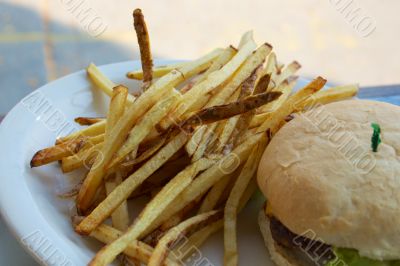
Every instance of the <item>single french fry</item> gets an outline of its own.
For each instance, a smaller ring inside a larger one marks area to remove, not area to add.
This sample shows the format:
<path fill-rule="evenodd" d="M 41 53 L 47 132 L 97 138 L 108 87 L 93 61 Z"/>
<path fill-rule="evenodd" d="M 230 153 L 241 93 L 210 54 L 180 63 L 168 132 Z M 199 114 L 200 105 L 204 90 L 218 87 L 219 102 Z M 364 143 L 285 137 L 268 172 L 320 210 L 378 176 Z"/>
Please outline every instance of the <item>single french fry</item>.
<path fill-rule="evenodd" d="M 256 95 L 252 95 L 247 97 L 242 100 L 239 100 L 233 103 L 206 108 L 201 110 L 187 119 L 182 125 L 183 128 L 193 126 L 200 124 L 207 124 L 215 122 L 222 120 L 241 114 L 248 112 L 277 99 L 283 93 L 271 91 L 273 92 L 267 92 Z"/>
<path fill-rule="evenodd" d="M 105 131 L 106 120 L 104 120 L 99 122 L 82 129 L 74 132 L 71 134 L 67 136 L 57 139 L 56 144 L 60 144 L 64 142 L 66 142 L 72 139 L 76 138 L 80 136 L 90 137 L 92 136 L 96 136 L 104 133 Z"/>
<path fill-rule="evenodd" d="M 80 125 L 85 126 L 94 124 L 100 122 L 104 120 L 104 118 L 100 117 L 77 117 L 73 120 Z"/>
<path fill-rule="evenodd" d="M 148 264 L 150 266 L 157 266 L 162 265 L 168 256 L 170 250 L 169 247 L 175 242 L 184 236 L 189 236 L 198 230 L 205 227 L 205 226 L 218 220 L 222 218 L 223 212 L 219 210 L 220 211 L 213 211 L 206 213 L 200 214 L 189 219 L 181 223 L 177 226 L 169 230 L 167 234 L 162 237 L 154 249 L 154 250 Z"/>
<path fill-rule="evenodd" d="M 154 128 L 154 127 L 175 105 L 179 101 L 182 96 L 177 90 L 171 89 L 168 93 L 164 99 L 155 104 L 143 117 L 138 124 L 136 124 L 130 132 L 127 139 L 123 145 L 116 153 L 113 160 L 107 167 L 108 170 L 113 167 L 123 160 L 130 152 L 139 146 L 139 145 L 145 138 Z"/>
<path fill-rule="evenodd" d="M 242 197 L 250 181 L 254 176 L 256 172 L 258 165 L 267 143 L 267 138 L 265 135 L 253 149 L 249 157 L 243 167 L 231 191 L 225 206 L 224 213 L 224 265 L 228 266 L 231 265 L 237 265 L 238 263 L 237 238 L 236 233 L 236 222 L 239 205 Z"/>
<path fill-rule="evenodd" d="M 133 13 L 134 22 L 134 26 L 136 33 L 140 50 L 141 62 L 143 73 L 143 80 L 144 84 L 143 89 L 146 90 L 151 83 L 153 77 L 152 76 L 153 61 L 151 52 L 149 35 L 147 27 L 141 9 L 135 9 Z"/>
<path fill-rule="evenodd" d="M 127 201 L 125 200 L 118 206 L 111 215 L 111 218 L 113 227 L 121 231 L 125 231 L 128 228 L 129 224 L 129 217 Z M 122 175 L 120 171 L 117 171 L 115 174 L 110 177 L 109 176 L 105 182 L 105 186 L 107 195 L 109 195 L 118 185 L 122 183 Z"/>
<path fill-rule="evenodd" d="M 113 92 L 109 106 L 109 108 L 107 116 L 105 132 L 105 139 L 109 138 L 112 130 L 115 125 L 121 116 L 124 114 L 126 102 L 128 94 L 128 89 L 121 85 L 119 85 L 113 88 Z"/>
<path fill-rule="evenodd" d="M 171 72 L 159 79 L 148 88 L 140 97 L 135 100 L 135 103 L 130 105 L 125 111 L 124 115 L 119 120 L 113 129 L 110 138 L 105 141 L 101 152 L 102 156 L 98 156 L 94 164 L 96 166 L 91 168 L 82 186 L 77 198 L 77 207 L 79 211 L 83 212 L 89 208 L 92 202 L 94 196 L 105 174 L 105 169 L 111 161 L 114 154 L 123 144 L 133 126 L 146 112 L 153 105 L 163 96 L 169 91 L 172 91 L 174 86 L 206 69 L 210 64 L 210 62 L 220 54 L 221 50 L 217 49 L 203 57 L 190 64 L 185 65 L 181 68 Z"/>
<path fill-rule="evenodd" d="M 60 160 L 64 158 L 72 155 L 78 152 L 82 149 L 87 142 L 87 138 L 80 136 L 76 138 L 68 141 L 51 147 L 40 150 L 34 154 L 31 160 L 30 164 L 31 168 L 40 166 L 56 161 Z"/>
<path fill-rule="evenodd" d="M 118 85 L 113 82 L 101 72 L 99 68 L 93 63 L 90 63 L 86 70 L 89 77 L 96 86 L 106 94 L 111 97 L 113 93 L 113 88 Z M 133 95 L 129 95 L 127 100 L 130 104 L 131 103 L 135 101 L 135 97 Z"/>
<path fill-rule="evenodd" d="M 189 166 L 181 172 L 165 186 L 162 189 L 150 203 L 149 202 L 134 223 L 123 235 L 111 244 L 100 251 L 93 260 L 92 262 L 101 265 L 108 265 L 118 254 L 122 252 L 133 239 L 139 239 L 147 229 L 162 212 L 177 196 L 182 191 L 190 184 L 199 171 L 203 171 L 212 165 L 215 161 L 204 159 Z"/>
<path fill-rule="evenodd" d="M 354 84 L 350 84 L 352 85 L 347 85 L 334 87 L 324 90 L 319 91 L 297 106 L 296 112 L 301 111 L 306 108 L 312 107 L 318 104 L 325 104 L 336 101 L 344 100 L 356 96 L 359 90 L 358 85 Z"/>
<path fill-rule="evenodd" d="M 183 131 L 170 140 L 164 147 L 141 167 L 126 179 L 111 192 L 104 201 L 99 204 L 76 228 L 76 231 L 81 234 L 88 234 L 92 231 L 108 217 L 109 217 L 114 210 L 125 200 L 129 197 L 132 192 L 138 187 L 170 158 L 186 143 L 188 137 Z"/>
<path fill-rule="evenodd" d="M 275 133 L 276 128 L 283 119 L 284 119 L 294 111 L 296 110 L 296 106 L 301 102 L 305 100 L 313 94 L 322 89 L 326 82 L 326 80 L 321 77 L 318 77 L 315 79 L 306 86 L 297 92 L 293 95 L 286 101 L 274 111 L 270 118 L 271 119 L 266 120 L 262 125 L 257 128 L 257 132 L 264 132 L 269 129 L 271 130 L 271 133 Z"/>
<path fill-rule="evenodd" d="M 173 64 L 162 66 L 157 66 L 152 69 L 152 74 L 153 78 L 159 78 L 169 73 L 173 70 L 181 67 L 188 62 L 182 62 L 180 63 Z M 126 76 L 131 79 L 139 80 L 143 80 L 143 72 L 140 68 L 140 70 L 132 71 L 127 73 Z"/>

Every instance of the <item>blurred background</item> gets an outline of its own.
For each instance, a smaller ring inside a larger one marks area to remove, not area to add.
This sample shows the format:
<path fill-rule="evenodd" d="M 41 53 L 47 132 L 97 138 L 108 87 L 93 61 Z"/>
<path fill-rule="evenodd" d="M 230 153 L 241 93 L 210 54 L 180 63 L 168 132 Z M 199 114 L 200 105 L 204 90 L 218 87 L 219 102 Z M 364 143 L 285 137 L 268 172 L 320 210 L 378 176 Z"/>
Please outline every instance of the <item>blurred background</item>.
<path fill-rule="evenodd" d="M 132 24 L 132 10 L 138 7 L 142 8 L 149 28 L 154 58 L 163 59 L 193 59 L 218 46 L 236 45 L 243 32 L 253 28 L 257 42 L 267 42 L 273 45 L 281 62 L 289 62 L 294 59 L 302 64 L 301 75 L 307 77 L 322 75 L 334 84 L 355 83 L 365 86 L 400 83 L 400 32 L 399 1 L 393 0 L 304 0 L 300 1 L 284 0 L 277 1 L 267 0 L 218 0 L 187 1 L 181 0 L 158 1 L 132 0 L 107 1 L 103 0 L 18 0 L 6 1 L 2 0 L 0 6 L 0 117 L 5 115 L 21 98 L 49 81 L 86 67 L 91 61 L 99 65 L 115 62 L 138 59 L 138 48 Z M 4 225 L 0 223 L 0 251 L 0 265 L 33 265 L 32 261 L 21 251 L 16 252 L 18 246 L 5 230 Z"/>

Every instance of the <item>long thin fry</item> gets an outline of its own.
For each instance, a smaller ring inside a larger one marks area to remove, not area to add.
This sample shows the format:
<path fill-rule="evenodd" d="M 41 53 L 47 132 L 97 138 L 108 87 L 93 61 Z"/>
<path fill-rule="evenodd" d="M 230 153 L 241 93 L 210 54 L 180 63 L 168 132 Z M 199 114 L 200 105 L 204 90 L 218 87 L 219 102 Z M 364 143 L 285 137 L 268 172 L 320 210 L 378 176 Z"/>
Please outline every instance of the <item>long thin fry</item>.
<path fill-rule="evenodd" d="M 94 63 L 90 63 L 88 67 L 87 68 L 87 73 L 89 77 L 96 86 L 109 96 L 111 97 L 113 93 L 113 88 L 117 85 L 104 75 L 100 70 Z M 129 95 L 127 100 L 130 104 L 131 103 L 135 101 L 135 97 L 133 95 Z"/>
<path fill-rule="evenodd" d="M 143 89 L 146 90 L 151 83 L 152 79 L 152 73 L 153 63 L 150 45 L 149 33 L 141 10 L 136 8 L 133 13 L 134 22 L 134 26 L 136 33 L 140 50 L 140 52 L 143 74 L 143 80 L 144 84 Z"/>
<path fill-rule="evenodd" d="M 321 104 L 325 104 L 336 101 L 344 100 L 355 96 L 358 92 L 358 85 L 354 84 L 350 84 L 352 85 L 347 85 L 329 88 L 329 89 L 319 91 L 313 95 L 308 99 L 297 106 L 296 111 L 301 111 L 305 108 L 313 107 L 314 105 Z"/>
<path fill-rule="evenodd" d="M 79 136 L 83 136 L 87 137 L 101 135 L 99 134 L 104 134 L 105 130 L 106 120 L 104 120 L 87 127 L 80 130 L 76 131 L 69 135 L 61 138 L 57 139 L 56 144 L 60 144 L 62 143 L 78 137 Z"/>
<path fill-rule="evenodd" d="M 112 223 L 113 227 L 119 230 L 124 231 L 128 228 L 129 224 L 129 217 L 127 201 L 125 200 L 115 209 L 111 216 Z M 118 185 L 122 183 L 122 175 L 120 171 L 117 171 L 112 177 L 108 177 L 106 181 L 105 182 L 106 192 L 108 196 Z"/>
<path fill-rule="evenodd" d="M 241 100 L 231 103 L 225 105 L 221 105 L 208 108 L 202 110 L 193 115 L 184 122 L 182 127 L 198 125 L 199 124 L 207 124 L 232 117 L 236 115 L 245 113 L 255 109 L 265 104 L 273 101 L 277 99 L 283 93 L 274 91 L 272 92 L 266 92 L 261 94 L 249 96 Z"/>
<path fill-rule="evenodd" d="M 88 139 L 79 135 L 76 139 L 72 139 L 66 142 L 47 148 L 40 150 L 36 152 L 31 160 L 30 165 L 32 167 L 36 167 L 40 166 L 56 161 L 60 160 L 65 157 L 70 156 L 78 152 L 84 147 Z"/>

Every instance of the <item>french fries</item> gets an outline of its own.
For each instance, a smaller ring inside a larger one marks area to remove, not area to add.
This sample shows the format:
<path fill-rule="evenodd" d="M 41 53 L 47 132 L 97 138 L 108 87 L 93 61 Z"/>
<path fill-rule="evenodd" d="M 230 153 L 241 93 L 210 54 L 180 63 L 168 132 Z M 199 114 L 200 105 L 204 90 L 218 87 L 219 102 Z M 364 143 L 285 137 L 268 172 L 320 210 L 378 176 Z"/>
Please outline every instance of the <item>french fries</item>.
<path fill-rule="evenodd" d="M 142 90 L 136 97 L 128 93 L 128 87 L 113 82 L 92 63 L 87 67 L 87 74 L 94 87 L 111 97 L 108 112 L 102 117 L 77 117 L 74 121 L 85 127 L 58 139 L 55 145 L 39 151 L 31 159 L 31 166 L 35 167 L 57 161 L 61 161 L 61 169 L 65 173 L 81 168 L 86 168 L 87 176 L 70 191 L 61 196 L 69 198 L 76 196 L 75 203 L 79 214 L 85 216 L 75 220 L 74 229 L 78 234 L 91 236 L 106 244 L 93 258 L 89 265 L 96 266 L 107 265 L 122 253 L 124 259 L 137 265 L 146 264 L 154 266 L 183 264 L 193 250 L 190 246 L 199 247 L 210 235 L 223 228 L 224 232 L 224 265 L 231 266 L 238 265 L 237 235 L 236 231 L 237 217 L 257 188 L 254 176 L 263 151 L 274 134 L 297 112 L 305 111 L 318 105 L 353 97 L 358 91 L 356 84 L 321 90 L 327 80 L 318 77 L 296 93 L 291 94 L 300 64 L 295 61 L 287 65 L 279 63 L 271 45 L 265 43 L 257 48 L 252 31 L 243 34 L 237 49 L 228 44 L 225 49 L 216 49 L 196 60 L 164 66 L 153 67 L 149 36 L 142 12 L 138 9 L 133 12 L 135 30 L 137 34 L 141 57 L 142 69 L 127 73 L 127 77 L 142 81 Z M 133 218 L 127 207 L 128 203 L 144 195 L 143 199 L 148 201 L 137 217 Z M 174 246 L 184 236 L 189 246 Z"/>

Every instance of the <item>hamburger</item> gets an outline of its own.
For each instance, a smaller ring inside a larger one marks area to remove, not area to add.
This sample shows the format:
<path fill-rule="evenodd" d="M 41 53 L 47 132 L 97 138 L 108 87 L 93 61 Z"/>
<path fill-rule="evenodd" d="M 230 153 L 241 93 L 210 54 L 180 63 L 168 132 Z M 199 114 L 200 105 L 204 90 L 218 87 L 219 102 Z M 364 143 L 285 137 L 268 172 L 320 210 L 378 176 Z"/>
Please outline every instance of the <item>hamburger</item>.
<path fill-rule="evenodd" d="M 363 100 L 348 100 L 316 107 L 297 115 L 277 132 L 264 152 L 258 169 L 257 178 L 259 186 L 266 199 L 265 207 L 259 214 L 259 225 L 267 247 L 275 264 L 281 266 L 336 265 L 346 265 L 353 266 L 400 265 L 400 107 L 386 103 Z"/>

